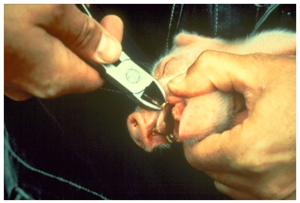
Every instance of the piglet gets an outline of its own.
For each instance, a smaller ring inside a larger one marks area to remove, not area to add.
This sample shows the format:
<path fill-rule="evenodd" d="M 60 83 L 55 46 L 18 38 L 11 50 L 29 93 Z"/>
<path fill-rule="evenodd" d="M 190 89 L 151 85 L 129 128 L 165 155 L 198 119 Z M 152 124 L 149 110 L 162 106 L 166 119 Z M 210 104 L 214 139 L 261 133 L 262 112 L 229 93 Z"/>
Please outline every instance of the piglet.
<path fill-rule="evenodd" d="M 170 52 L 159 60 L 153 68 L 152 74 L 162 86 L 166 94 L 168 102 L 176 105 L 169 105 L 161 111 L 150 111 L 139 107 L 127 118 L 127 125 L 131 136 L 137 145 L 150 152 L 155 148 L 169 148 L 172 141 L 182 142 L 186 142 L 186 144 L 193 145 L 213 133 L 225 131 L 242 122 L 247 116 L 247 111 L 245 107 L 243 96 L 237 93 L 226 93 L 216 90 L 207 94 L 190 98 L 178 98 L 171 94 L 167 87 L 168 82 L 180 74 L 185 74 L 187 70 L 195 61 L 202 52 L 206 50 L 213 50 L 239 54 L 247 54 L 259 52 L 280 55 L 296 55 L 296 33 L 285 30 L 272 30 L 257 34 L 253 34 L 243 39 L 238 39 L 233 41 L 229 41 L 218 38 L 209 38 L 190 33 L 183 32 L 177 35 L 174 39 L 174 45 Z"/>

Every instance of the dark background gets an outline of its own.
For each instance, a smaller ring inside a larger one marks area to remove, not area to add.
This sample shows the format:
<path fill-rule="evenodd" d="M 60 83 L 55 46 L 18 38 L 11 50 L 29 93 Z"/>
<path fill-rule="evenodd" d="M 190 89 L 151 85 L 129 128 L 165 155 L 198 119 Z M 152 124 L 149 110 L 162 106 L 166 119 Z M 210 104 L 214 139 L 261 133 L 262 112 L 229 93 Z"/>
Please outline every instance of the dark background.
<path fill-rule="evenodd" d="M 9 139 L 12 147 L 16 154 L 32 166 L 51 174 L 71 181 L 111 199 L 229 199 L 214 188 L 213 181 L 203 173 L 193 168 L 186 162 L 181 145 L 176 143 L 170 150 L 147 153 L 134 144 L 128 133 L 126 123 L 127 116 L 134 110 L 135 104 L 124 95 L 99 89 L 90 93 L 67 95 L 53 100 L 40 100 L 33 98 L 24 102 L 15 102 L 4 96 L 4 119 L 5 125 L 10 135 Z M 219 26 L 217 32 L 214 27 L 216 5 L 176 5 L 170 29 L 170 39 L 168 44 L 167 41 L 172 5 L 92 5 L 91 10 L 94 18 L 99 19 L 108 14 L 116 14 L 123 19 L 125 29 L 124 38 L 122 45 L 125 52 L 137 63 L 149 70 L 145 64 L 151 64 L 166 52 L 171 45 L 173 36 L 183 29 L 208 36 L 229 39 L 244 37 L 251 32 L 260 18 L 269 6 L 264 4 L 257 13 L 257 6 L 251 5 L 218 5 L 218 11 Z M 47 177 L 30 170 L 14 160 L 19 180 L 19 186 L 35 199 L 99 199 L 99 197 L 52 178 Z M 295 22 L 296 10 L 295 5 L 280 5 L 269 17 L 259 30 L 279 27 L 283 27 L 295 30 Z M 116 89 L 107 82 L 103 88 Z"/>

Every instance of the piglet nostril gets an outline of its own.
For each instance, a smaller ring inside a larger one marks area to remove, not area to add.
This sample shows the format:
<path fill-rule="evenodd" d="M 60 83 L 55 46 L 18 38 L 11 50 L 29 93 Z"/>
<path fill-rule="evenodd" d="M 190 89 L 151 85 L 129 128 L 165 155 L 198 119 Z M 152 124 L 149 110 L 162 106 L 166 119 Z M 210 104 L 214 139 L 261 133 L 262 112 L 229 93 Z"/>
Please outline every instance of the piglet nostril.
<path fill-rule="evenodd" d="M 127 123 L 129 133 L 134 142 L 139 146 L 145 150 L 145 151 L 150 152 L 156 147 L 163 144 L 166 144 L 166 140 L 164 132 L 157 130 L 155 125 L 157 121 L 158 117 L 158 112 L 150 111 L 152 112 L 144 111 L 137 111 L 139 112 L 135 112 L 128 116 Z"/>
<path fill-rule="evenodd" d="M 138 126 L 138 122 L 135 120 L 133 120 L 132 123 L 133 127 L 137 127 Z"/>
<path fill-rule="evenodd" d="M 129 116 L 128 119 L 128 126 L 129 128 L 134 127 L 135 128 L 139 126 L 138 120 L 134 114 L 133 114 Z"/>
<path fill-rule="evenodd" d="M 140 146 L 141 146 L 142 141 L 138 139 L 142 136 L 141 135 L 141 125 L 140 127 L 138 116 L 136 114 L 132 114 L 128 117 L 127 122 L 127 124 L 129 132 L 133 140 Z M 139 142 L 138 144 L 137 139 Z"/>

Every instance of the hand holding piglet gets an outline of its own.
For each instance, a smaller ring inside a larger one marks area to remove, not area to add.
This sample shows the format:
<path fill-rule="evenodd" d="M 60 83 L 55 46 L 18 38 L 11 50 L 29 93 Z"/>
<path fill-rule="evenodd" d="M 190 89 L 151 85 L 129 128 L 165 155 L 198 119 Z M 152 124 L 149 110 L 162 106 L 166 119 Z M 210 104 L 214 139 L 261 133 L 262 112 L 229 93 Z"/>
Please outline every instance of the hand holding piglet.
<path fill-rule="evenodd" d="M 170 92 L 179 97 L 192 97 L 208 93 L 216 89 L 226 92 L 238 92 L 244 95 L 247 114 L 235 127 L 222 133 L 211 134 L 195 145 L 184 145 L 185 156 L 189 163 L 197 169 L 201 170 L 214 179 L 216 188 L 221 192 L 235 199 L 296 199 L 296 58 L 291 56 L 279 56 L 264 54 L 239 55 L 212 51 L 204 51 L 189 69 L 185 77 L 179 76 L 172 80 L 168 85 Z"/>

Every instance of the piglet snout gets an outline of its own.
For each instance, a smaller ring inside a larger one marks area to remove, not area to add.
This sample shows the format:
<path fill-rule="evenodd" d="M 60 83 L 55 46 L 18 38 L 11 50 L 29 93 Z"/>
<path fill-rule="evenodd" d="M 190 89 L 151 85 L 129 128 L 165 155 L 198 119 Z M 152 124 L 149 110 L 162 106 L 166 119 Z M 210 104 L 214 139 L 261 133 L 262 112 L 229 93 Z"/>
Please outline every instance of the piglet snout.
<path fill-rule="evenodd" d="M 130 115 L 129 116 L 127 120 L 127 125 L 130 134 L 135 143 L 146 151 L 151 152 L 155 147 L 167 144 L 168 143 L 165 136 L 160 130 L 159 126 L 161 126 L 161 124 L 157 121 L 161 112 L 149 111 L 147 111 L 142 109 L 136 112 L 135 112 Z"/>

